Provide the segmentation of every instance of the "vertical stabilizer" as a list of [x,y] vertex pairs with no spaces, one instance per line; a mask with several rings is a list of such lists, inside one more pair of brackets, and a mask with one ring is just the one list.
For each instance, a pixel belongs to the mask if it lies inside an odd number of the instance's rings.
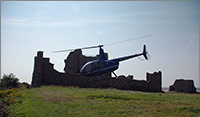
[[143,50],[143,55],[146,60],[148,60],[146,48],[146,45],[144,45]]

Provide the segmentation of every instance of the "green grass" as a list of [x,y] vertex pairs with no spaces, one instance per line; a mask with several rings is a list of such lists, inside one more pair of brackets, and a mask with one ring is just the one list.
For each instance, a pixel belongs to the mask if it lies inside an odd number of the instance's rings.
[[18,92],[22,95],[21,97],[22,103],[16,103],[9,106],[12,116],[18,116],[22,117],[24,116],[31,117],[46,116],[50,117],[67,116],[114,116],[112,117],[119,116],[151,116],[149,115],[158,116],[200,116],[200,95],[196,94],[172,93],[148,93],[129,91],[122,91],[114,89],[103,89],[81,88],[70,87],[48,86],[44,86],[39,88],[34,88],[30,90],[21,90]]

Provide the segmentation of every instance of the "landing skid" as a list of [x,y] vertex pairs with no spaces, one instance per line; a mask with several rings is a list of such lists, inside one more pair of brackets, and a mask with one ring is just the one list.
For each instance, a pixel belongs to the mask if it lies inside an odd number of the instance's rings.
[[[102,78],[103,81],[105,79],[101,73],[99,76]],[[111,72],[115,75],[116,79],[118,76],[113,72]]]
[[113,72],[111,72],[115,75],[116,79],[118,76]]

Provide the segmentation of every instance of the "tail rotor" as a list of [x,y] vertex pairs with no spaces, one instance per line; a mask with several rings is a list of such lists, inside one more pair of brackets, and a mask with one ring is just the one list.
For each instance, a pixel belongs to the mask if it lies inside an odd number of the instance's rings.
[[147,54],[149,53],[146,51],[146,45],[144,45],[143,50],[143,55],[146,60],[148,60]]

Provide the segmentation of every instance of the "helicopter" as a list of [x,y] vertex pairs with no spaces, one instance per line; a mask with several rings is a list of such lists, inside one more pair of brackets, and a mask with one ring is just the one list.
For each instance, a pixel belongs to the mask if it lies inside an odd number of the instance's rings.
[[[116,58],[108,60],[105,56],[105,54],[103,48],[102,48],[105,44],[103,45],[93,46],[81,48],[77,48],[80,49],[84,49],[99,48],[99,59],[97,60],[90,61],[84,64],[81,69],[80,71],[80,75],[85,76],[96,76],[100,75],[101,78],[104,79],[103,74],[108,73],[113,73],[117,78],[117,75],[113,72],[119,68],[119,62],[129,59],[141,56],[144,56],[145,59],[148,60],[147,54],[149,53],[146,50],[146,45],[143,46],[143,52],[139,53],[140,54],[135,54],[127,56]],[[54,51],[54,53],[60,52],[71,51],[75,49],[70,49],[68,50]],[[142,38],[147,37],[152,35],[147,35],[149,36],[139,37]],[[127,41],[134,40],[132,39],[128,39],[130,40],[125,40]],[[114,44],[119,42],[114,42],[116,43],[111,43]]]
[[117,78],[117,75],[113,72],[119,68],[119,62],[129,59],[143,55],[146,60],[148,60],[147,56],[146,45],[144,45],[143,50],[143,52],[138,54],[131,55],[123,57],[115,58],[116,59],[107,60],[104,53],[104,50],[102,49],[103,45],[101,45],[97,46],[99,47],[99,59],[97,60],[91,61],[87,63],[84,65],[83,66],[80,71],[80,74],[84,76],[93,76],[100,75],[102,78],[102,74],[108,73],[112,72]]

